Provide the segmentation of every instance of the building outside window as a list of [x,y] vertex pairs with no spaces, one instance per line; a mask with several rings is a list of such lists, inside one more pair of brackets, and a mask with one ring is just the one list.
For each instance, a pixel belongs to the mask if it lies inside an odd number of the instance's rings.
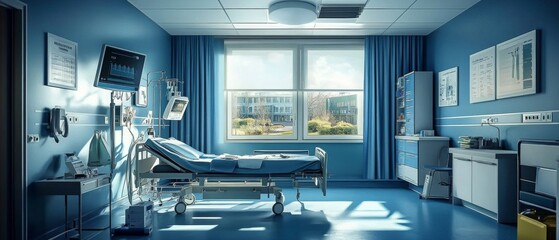
[[362,140],[364,59],[363,44],[361,40],[336,40],[322,41],[318,40],[302,41],[234,41],[226,41],[226,73],[225,82],[227,97],[227,140],[263,140],[267,139],[302,140],[322,139],[327,140]]

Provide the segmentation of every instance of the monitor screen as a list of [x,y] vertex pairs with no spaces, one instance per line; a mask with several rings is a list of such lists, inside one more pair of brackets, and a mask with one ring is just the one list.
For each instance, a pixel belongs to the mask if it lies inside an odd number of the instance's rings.
[[164,112],[163,119],[168,120],[181,120],[184,113],[188,105],[189,101],[187,97],[176,96],[171,98],[166,107]]
[[141,79],[142,72],[146,56],[143,54],[107,45],[104,45],[99,64],[95,81],[94,86],[118,91],[136,91],[138,90]]

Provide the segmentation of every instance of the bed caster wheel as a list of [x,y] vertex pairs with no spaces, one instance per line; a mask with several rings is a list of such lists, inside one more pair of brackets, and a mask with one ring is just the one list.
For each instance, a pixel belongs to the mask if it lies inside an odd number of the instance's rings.
[[182,202],[178,202],[175,206],[175,212],[178,214],[182,214],[186,211],[186,207],[187,207],[186,203]]
[[189,194],[188,197],[185,198],[184,201],[187,205],[191,205],[195,203],[196,202],[196,198],[194,194]]
[[284,208],[283,203],[281,203],[277,202],[273,205],[272,210],[275,215],[279,215],[283,212]]

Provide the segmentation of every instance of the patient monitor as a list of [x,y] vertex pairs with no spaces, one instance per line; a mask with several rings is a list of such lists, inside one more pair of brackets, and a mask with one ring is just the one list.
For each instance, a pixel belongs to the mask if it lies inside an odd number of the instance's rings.
[[166,107],[163,115],[163,119],[168,120],[181,120],[186,108],[189,102],[189,98],[182,96],[173,96],[169,101]]

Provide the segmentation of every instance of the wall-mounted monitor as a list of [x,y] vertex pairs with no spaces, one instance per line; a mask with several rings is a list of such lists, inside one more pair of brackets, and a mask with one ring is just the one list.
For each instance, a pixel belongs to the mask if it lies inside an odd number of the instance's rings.
[[163,115],[163,119],[168,120],[181,120],[186,109],[188,105],[189,101],[187,97],[177,96],[173,96],[169,101],[166,107]]
[[93,86],[118,91],[128,91],[130,92],[138,90],[140,83],[144,64],[146,56],[143,54],[107,45],[104,45],[100,59],[94,84]]

